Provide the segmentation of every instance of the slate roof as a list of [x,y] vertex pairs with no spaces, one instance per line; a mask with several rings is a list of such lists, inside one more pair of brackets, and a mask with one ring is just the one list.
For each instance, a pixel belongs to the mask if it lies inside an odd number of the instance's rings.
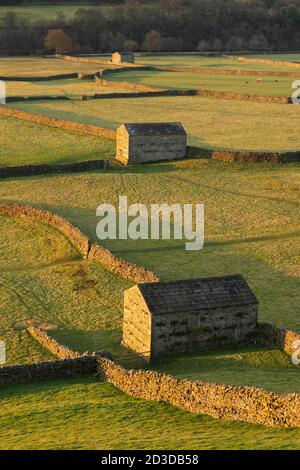
[[127,131],[129,135],[148,136],[157,136],[180,135],[186,135],[185,130],[181,123],[177,122],[165,122],[161,123],[146,123],[142,124],[128,123],[123,124]]
[[148,283],[137,285],[151,313],[157,314],[187,312],[248,305],[257,305],[258,301],[245,280],[241,275],[233,275],[235,276],[216,277],[203,279],[183,280],[165,283],[160,282],[156,283]]

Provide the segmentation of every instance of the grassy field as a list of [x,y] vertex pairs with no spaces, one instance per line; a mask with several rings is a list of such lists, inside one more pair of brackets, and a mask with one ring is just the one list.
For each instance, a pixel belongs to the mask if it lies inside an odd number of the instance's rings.
[[249,57],[254,58],[261,58],[273,60],[283,61],[300,62],[300,54],[298,53],[288,53],[286,54],[261,54],[249,55]]
[[[185,251],[183,241],[107,240],[99,242],[118,255],[154,271],[164,280],[205,277],[241,273],[260,300],[259,321],[268,321],[300,332],[300,270],[299,163],[280,166],[271,165],[229,164],[202,158],[125,168],[116,166],[109,171],[0,180],[0,201],[36,205],[67,217],[94,241],[98,241],[96,235],[96,207],[102,203],[118,204],[118,195],[128,195],[128,203],[205,203],[205,247],[197,252]],[[300,431],[277,429],[215,420],[182,412],[165,404],[131,399],[109,385],[98,382],[95,378],[78,378],[62,381],[3,387],[0,394],[1,415],[0,448],[145,449],[295,449],[299,447]],[[120,345],[123,310],[123,291],[132,284],[114,275],[98,264],[81,259],[70,243],[58,232],[35,222],[0,216],[0,338],[6,341],[9,364],[52,358],[24,329],[30,320],[44,324],[54,338],[80,351],[107,349],[124,365],[137,367],[143,364]],[[182,121],[189,134],[189,142],[200,147],[277,150],[300,149],[298,126],[300,107],[186,97],[156,98],[119,100],[16,103],[15,108],[61,118],[115,128],[122,122]],[[289,357],[276,349],[254,347],[232,349],[178,356],[163,362],[153,369],[184,377],[228,384],[260,386],[280,393],[300,391],[299,367],[293,366]],[[10,118],[0,118],[0,166],[30,163],[78,161],[89,158],[113,158],[115,143],[108,140],[84,136]],[[35,91],[40,87],[55,90],[61,85],[68,94],[70,86],[96,86],[87,82],[65,81],[39,84],[10,84]],[[188,88],[193,87],[194,75],[171,74],[179,84],[190,79]],[[158,81],[167,80],[170,75],[162,73]],[[44,64],[39,70],[46,75],[49,71]],[[149,74],[156,81],[157,74]],[[229,81],[233,87],[238,83]]]
[[18,218],[2,217],[0,219],[1,243],[0,247],[1,259],[0,291],[1,307],[0,323],[1,339],[6,341],[8,363],[29,362],[39,359],[45,359],[50,356],[24,330],[27,321],[33,320],[39,323],[53,325],[61,339],[82,351],[109,348],[115,353],[119,348],[121,323],[122,291],[131,284],[107,272],[100,264],[84,262],[69,242],[58,232],[41,224]]
[[208,98],[190,97],[155,97],[151,98],[135,98],[114,100],[110,99],[101,101],[75,102],[68,102],[15,103],[11,105],[19,109],[48,116],[88,123],[116,129],[121,122],[147,122],[178,121],[182,122],[188,133],[188,140],[191,145],[208,148],[263,150],[270,151],[277,150],[283,151],[300,149],[299,121],[300,107],[291,105],[253,103],[244,101],[213,100]]
[[300,387],[300,367],[295,367],[288,356],[279,350],[263,348],[251,348],[246,349],[237,348],[225,351],[211,351],[206,353],[185,355],[167,360],[163,363],[152,367],[155,370],[168,373],[171,369],[173,375],[179,378],[187,378],[193,380],[197,379],[209,382],[241,386],[248,385],[266,389],[280,393],[291,392],[299,393]]
[[108,79],[112,81],[125,81],[144,84],[145,85],[168,88],[195,89],[206,89],[210,90],[231,92],[254,95],[277,96],[291,96],[293,79],[289,78],[282,78],[264,77],[261,81],[257,82],[257,77],[248,77],[214,75],[201,74],[197,73],[177,72],[142,71],[133,70],[110,75]]
[[65,95],[69,97],[85,94],[93,94],[97,93],[102,94],[121,92],[129,93],[132,91],[125,88],[106,87],[100,86],[92,80],[87,80],[68,79],[64,80],[54,80],[38,82],[18,82],[8,81],[6,84],[6,88],[7,96],[11,96],[18,95],[22,96],[49,95]]
[[99,382],[95,379],[85,377],[47,383],[39,383],[6,387],[2,389],[0,397],[1,410],[0,449],[95,449],[121,450],[128,449],[164,449],[168,450],[179,449],[294,449],[299,448],[300,430],[294,429],[275,429],[243,423],[214,420],[205,416],[199,416],[183,412],[165,404],[133,399],[125,395],[110,385]]
[[[166,55],[168,54],[149,55],[137,54],[136,62],[147,65],[160,66],[176,66],[199,67],[224,68],[231,69],[257,70],[268,71],[293,71],[294,68],[275,65],[248,63],[239,62],[235,60],[219,57],[207,57],[195,54],[191,55],[186,54]],[[267,57],[273,61],[273,56],[271,55]],[[297,67],[295,67],[295,71],[297,71]],[[298,66],[299,74],[300,72],[299,68]]]
[[15,57],[13,58],[0,58],[0,76],[7,76],[47,76],[70,73],[75,73],[79,72],[88,73],[95,73],[104,67],[98,64],[90,63],[81,63],[58,59],[39,57]]
[[84,160],[103,159],[113,159],[115,154],[114,142],[107,139],[96,137],[77,134],[45,126],[8,117],[1,116],[0,121],[0,144],[1,148],[0,159],[0,166],[16,166],[30,164],[53,163],[67,163],[76,162]]
[[58,14],[64,14],[67,19],[73,17],[78,9],[82,8],[87,9],[92,9],[96,11],[102,11],[107,9],[110,5],[106,5],[101,7],[93,5],[88,4],[88,2],[84,2],[80,3],[77,3],[73,5],[68,4],[64,5],[39,5],[17,6],[0,6],[0,21],[3,16],[9,12],[13,11],[19,16],[31,21],[46,20],[55,19]]

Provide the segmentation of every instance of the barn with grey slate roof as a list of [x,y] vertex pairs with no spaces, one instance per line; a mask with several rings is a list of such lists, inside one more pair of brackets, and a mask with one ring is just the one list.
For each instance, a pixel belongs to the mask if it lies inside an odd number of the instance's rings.
[[117,131],[116,159],[125,165],[132,164],[150,162],[164,160],[172,160],[185,158],[187,153],[187,135],[181,123],[170,123],[164,122],[162,123],[154,123],[138,124],[126,123],[120,126]]
[[112,63],[116,64],[125,63],[134,63],[135,61],[135,57],[133,52],[129,51],[123,51],[117,52],[119,51],[112,53]]
[[124,304],[123,344],[141,355],[150,362],[169,355],[221,347],[242,343],[255,331],[258,319],[258,301],[248,285],[241,275],[202,279],[186,280],[164,283],[147,283],[135,286],[125,291]]

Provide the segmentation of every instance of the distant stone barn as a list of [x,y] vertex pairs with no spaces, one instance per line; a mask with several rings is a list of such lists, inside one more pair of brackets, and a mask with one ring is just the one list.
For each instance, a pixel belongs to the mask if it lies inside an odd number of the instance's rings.
[[112,54],[112,63],[116,64],[125,63],[133,63],[135,62],[135,58],[133,53],[129,51],[122,51],[120,52],[116,52]]
[[187,153],[187,138],[186,133],[181,123],[162,123],[132,124],[127,123],[119,127],[117,131],[117,140],[116,159],[125,165],[166,160],[172,160],[185,158]]
[[241,275],[192,280],[187,280],[165,283],[148,283],[137,285],[125,291],[124,300],[123,344],[145,358],[149,362],[154,361],[162,357],[181,353],[220,348],[244,342],[250,334],[255,332],[258,319],[258,301],[242,276]]

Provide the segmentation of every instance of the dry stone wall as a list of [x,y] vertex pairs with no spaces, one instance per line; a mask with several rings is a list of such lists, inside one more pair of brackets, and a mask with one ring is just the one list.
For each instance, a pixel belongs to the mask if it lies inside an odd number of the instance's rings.
[[26,121],[35,122],[39,124],[46,125],[53,127],[60,128],[65,130],[69,130],[89,135],[93,135],[110,139],[111,140],[116,140],[116,131],[109,129],[96,126],[73,121],[63,120],[26,112],[4,106],[0,106],[0,115],[21,119]]
[[300,63],[293,62],[287,61],[280,61],[268,59],[256,58],[252,58],[240,56],[223,56],[226,58],[240,62],[247,63],[263,64],[268,65],[274,65],[288,67],[296,68],[300,68]]
[[206,74],[213,75],[224,75],[247,76],[254,76],[261,77],[265,76],[274,77],[299,77],[299,72],[291,72],[269,71],[252,70],[234,69],[219,68],[199,67],[188,67],[166,66],[155,67],[155,70],[167,71],[178,72],[186,72]]
[[104,380],[112,384],[131,396],[142,399],[166,402],[186,411],[198,414],[205,414],[215,418],[235,421],[240,420],[256,424],[280,427],[300,427],[300,395],[296,394],[279,395],[265,390],[251,387],[240,387],[225,385],[220,385],[188,380],[179,380],[171,376],[150,371],[124,369],[108,359],[100,358],[98,362],[98,375]]
[[216,160],[220,160],[229,162],[246,163],[267,163],[280,164],[289,163],[300,162],[300,151],[290,152],[267,152],[227,151],[212,151],[212,159]]
[[96,244],[92,244],[90,240],[76,227],[64,218],[58,215],[49,212],[45,210],[26,205],[4,204],[0,204],[0,215],[20,217],[26,217],[53,227],[65,235],[71,242],[83,257],[89,260],[99,262],[112,272],[136,283],[151,282],[159,281],[158,276],[154,273],[143,268],[118,257],[114,255],[108,250]]
[[158,282],[159,278],[156,274],[147,270],[142,267],[136,265],[118,257],[114,255],[107,249],[97,244],[92,244],[89,251],[87,259],[93,261],[99,262],[105,266],[109,268],[109,270],[118,275],[122,277],[127,279],[132,280],[137,283],[152,282]]
[[0,177],[4,178],[26,176],[36,175],[51,174],[69,172],[80,172],[94,170],[107,169],[109,166],[109,162],[105,160],[93,160],[89,161],[86,161],[69,164],[51,164],[29,165],[25,165],[14,167],[0,167]]
[[67,359],[44,362],[39,362],[31,364],[17,365],[0,367],[0,385],[4,385],[20,383],[28,383],[37,380],[48,380],[57,379],[87,374],[95,374],[97,367],[97,363],[94,356],[82,356],[74,359]]

